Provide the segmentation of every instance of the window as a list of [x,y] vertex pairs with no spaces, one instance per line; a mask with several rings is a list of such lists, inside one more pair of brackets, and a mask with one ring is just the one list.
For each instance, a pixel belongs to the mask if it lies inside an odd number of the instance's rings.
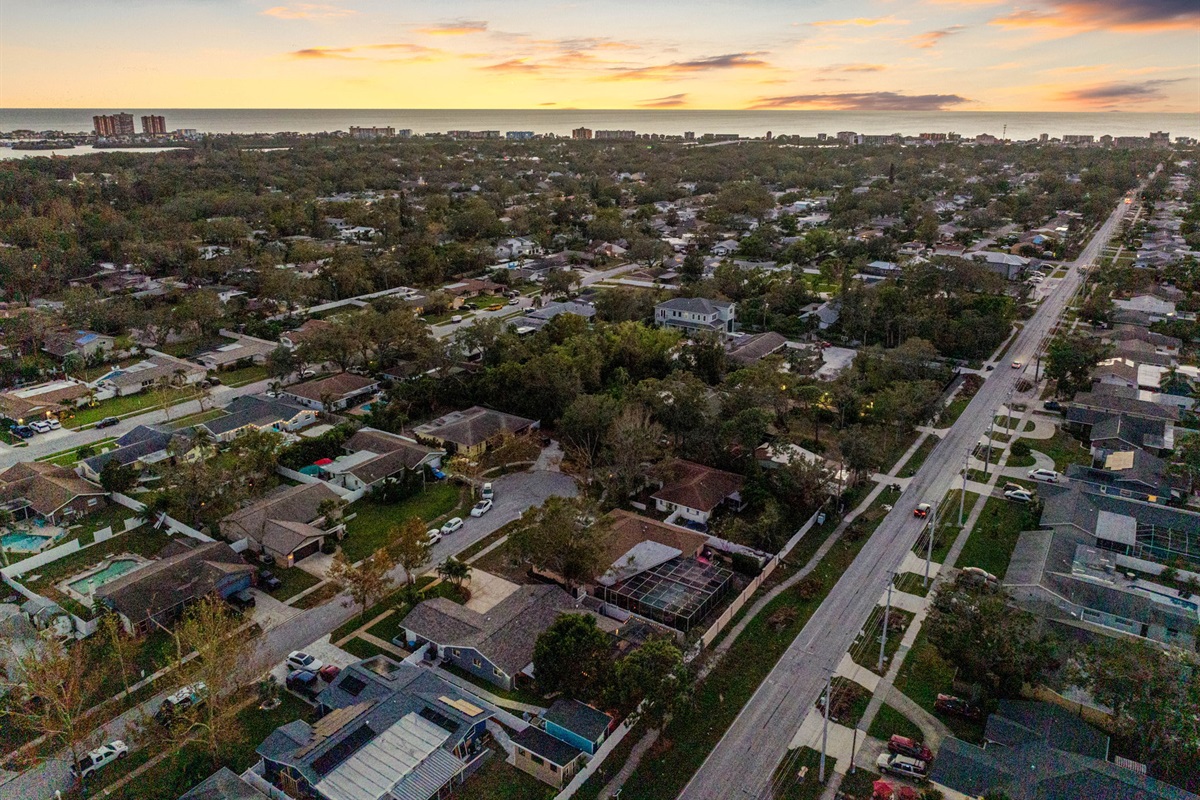
[[503,672],[498,668],[497,667],[493,667],[493,675],[497,677],[501,677],[503,676]]
[[541,766],[545,764],[545,760],[541,757],[536,754],[530,753],[530,758],[533,763],[537,765]]
[[476,668],[482,668],[482,662],[480,658],[477,657],[473,659],[473,666]]
[[455,649],[452,649],[452,653],[453,657],[457,658],[461,657],[461,650],[457,648],[453,648]]
[[557,773],[558,769],[557,765],[550,763],[548,765],[551,771],[552,772]]

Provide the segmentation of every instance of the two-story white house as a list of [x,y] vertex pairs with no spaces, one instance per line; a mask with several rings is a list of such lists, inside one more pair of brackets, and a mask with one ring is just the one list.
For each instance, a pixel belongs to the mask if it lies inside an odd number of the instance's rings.
[[675,298],[655,305],[654,323],[661,327],[669,327],[688,332],[701,332],[706,331],[726,333],[733,332],[735,325],[735,306],[734,302],[711,300],[703,298]]

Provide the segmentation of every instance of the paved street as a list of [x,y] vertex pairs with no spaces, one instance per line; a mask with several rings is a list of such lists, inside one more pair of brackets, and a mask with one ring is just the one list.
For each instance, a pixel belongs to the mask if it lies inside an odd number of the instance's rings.
[[[787,751],[788,744],[823,689],[827,679],[877,604],[879,595],[919,535],[924,523],[911,515],[918,502],[936,502],[957,483],[963,457],[985,432],[995,410],[1014,394],[1016,383],[1025,370],[1002,368],[990,373],[981,389],[911,481],[891,511],[733,723],[712,753],[680,795],[683,800],[731,800],[735,798],[769,798],[772,773]],[[1029,369],[1043,341],[1061,315],[1083,277],[1076,266],[1093,262],[1127,208],[1122,202],[1102,226],[1063,279],[1027,323],[1006,358],[1020,361]],[[1018,398],[1035,403],[1036,396]]]

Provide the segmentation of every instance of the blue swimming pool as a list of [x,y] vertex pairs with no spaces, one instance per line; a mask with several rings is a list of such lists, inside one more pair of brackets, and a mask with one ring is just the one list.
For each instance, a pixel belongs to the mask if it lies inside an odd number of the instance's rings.
[[0,538],[0,546],[11,552],[37,552],[54,537],[48,536],[42,536],[25,533],[9,533]]
[[96,571],[84,577],[78,578],[69,582],[70,588],[81,594],[87,594],[89,589],[94,589],[127,573],[144,566],[145,562],[140,560],[128,558],[115,558],[102,569]]
[[123,374],[124,374],[125,370],[113,370],[100,378],[99,381],[111,380],[112,379]]

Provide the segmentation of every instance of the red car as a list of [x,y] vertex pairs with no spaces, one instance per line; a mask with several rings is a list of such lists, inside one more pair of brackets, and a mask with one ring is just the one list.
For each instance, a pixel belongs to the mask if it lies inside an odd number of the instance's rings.
[[925,745],[910,738],[899,735],[891,735],[887,746],[890,752],[907,756],[927,762],[932,760],[933,756],[932,751]]
[[967,719],[978,721],[984,719],[984,711],[979,706],[957,697],[939,693],[935,702],[935,710]]
[[336,679],[342,669],[336,665],[328,664],[323,666],[322,666],[318,672],[319,677],[327,683],[331,683]]
[[927,518],[933,507],[928,503],[921,503],[913,510],[914,517],[921,518]]

